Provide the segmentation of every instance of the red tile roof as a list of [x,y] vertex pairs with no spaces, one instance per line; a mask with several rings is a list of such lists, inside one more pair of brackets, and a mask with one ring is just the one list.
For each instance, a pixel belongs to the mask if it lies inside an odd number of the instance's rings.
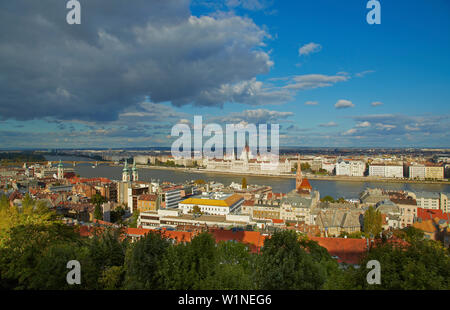
[[337,238],[315,237],[310,237],[311,240],[317,241],[319,245],[327,249],[330,255],[338,257],[337,261],[341,263],[343,262],[349,264],[358,264],[360,260],[364,254],[367,250],[367,243],[365,239],[343,238]]
[[252,252],[258,252],[260,248],[264,245],[264,241],[266,237],[260,234],[260,232],[250,231],[237,231],[229,230],[215,229],[211,229],[210,232],[215,238],[216,242],[225,241],[231,241],[233,240],[249,245]]
[[299,189],[306,189],[311,190],[312,188],[312,187],[309,182],[307,178],[303,178],[303,179],[299,187]]
[[440,210],[431,209],[417,208],[417,218],[419,218],[423,220],[423,221],[436,218],[436,217],[440,219],[448,221],[450,224],[450,213],[443,213],[443,211],[439,209]]

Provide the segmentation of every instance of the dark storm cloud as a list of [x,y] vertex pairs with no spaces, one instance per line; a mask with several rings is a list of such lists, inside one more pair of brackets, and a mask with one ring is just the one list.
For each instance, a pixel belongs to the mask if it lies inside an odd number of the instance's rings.
[[267,73],[273,63],[263,49],[265,40],[270,36],[250,19],[224,13],[199,17],[190,16],[189,1],[169,0],[160,1],[138,0],[129,1],[115,0],[80,0],[82,10],[81,25],[67,25],[66,20],[66,1],[56,0],[16,0],[0,2],[0,93],[0,118],[24,120],[36,118],[51,118],[92,122],[117,120],[120,113],[132,107],[148,94],[153,102],[170,102],[176,106],[191,104],[199,106],[222,106],[225,102],[230,101],[253,105],[281,103],[291,99],[291,94],[288,90],[268,88],[254,78],[259,74]]

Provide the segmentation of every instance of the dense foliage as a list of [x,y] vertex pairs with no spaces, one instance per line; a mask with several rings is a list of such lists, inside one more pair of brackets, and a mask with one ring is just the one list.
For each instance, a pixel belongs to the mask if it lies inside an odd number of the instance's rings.
[[[196,289],[389,289],[450,289],[450,253],[436,241],[424,240],[421,232],[410,228],[397,232],[396,237],[404,242],[398,244],[382,239],[377,240],[378,245],[368,252],[362,260],[359,268],[339,265],[322,246],[292,231],[283,231],[275,233],[267,240],[259,253],[252,253],[247,245],[236,242],[216,242],[210,233],[199,234],[189,243],[176,243],[164,238],[158,232],[150,233],[135,242],[123,237],[120,230],[99,230],[90,238],[80,236],[76,229],[62,224],[56,214],[26,196],[21,207],[11,206],[5,198],[0,201],[0,289]],[[366,280],[367,272],[366,263],[374,258],[381,263],[381,285],[369,285]],[[81,265],[81,285],[69,285],[65,279],[69,270],[66,266],[69,260],[78,260]]]

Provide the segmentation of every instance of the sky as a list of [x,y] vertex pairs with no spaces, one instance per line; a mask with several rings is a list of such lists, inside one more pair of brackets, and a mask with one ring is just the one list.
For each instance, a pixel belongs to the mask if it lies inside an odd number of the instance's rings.
[[234,0],[213,1],[203,0],[81,0],[81,25],[68,25],[66,0],[16,0],[0,2],[0,149],[41,148],[105,148],[170,146],[177,138],[170,135],[173,126],[180,123],[191,126],[195,115],[203,116],[203,123],[234,124],[280,124],[280,146],[325,147],[450,147],[450,2],[443,0],[381,0],[381,24],[367,24],[366,0],[320,1]]

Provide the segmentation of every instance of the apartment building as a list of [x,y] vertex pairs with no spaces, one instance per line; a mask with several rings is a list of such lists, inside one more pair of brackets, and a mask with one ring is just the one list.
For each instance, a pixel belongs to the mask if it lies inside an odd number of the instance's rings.
[[179,203],[182,199],[182,191],[184,190],[183,186],[179,185],[181,186],[173,186],[161,188],[161,190],[163,194],[163,200],[165,208],[170,209],[177,209],[179,205]]
[[369,166],[369,176],[383,177],[386,178],[403,178],[403,165],[390,165],[378,164],[374,164]]
[[366,167],[364,162],[363,161],[351,160],[344,160],[340,159],[336,164],[336,175],[341,176],[364,176],[365,169]]
[[205,214],[197,216],[190,214],[184,214],[181,209],[173,210],[160,210],[156,211],[147,211],[140,214],[138,220],[138,225],[144,228],[150,229],[167,227],[165,228],[176,228],[180,226],[203,227],[210,227],[227,228],[231,226],[234,227],[245,227],[248,225],[256,225],[256,222],[252,221],[249,215],[230,214],[224,215],[213,215]]
[[411,226],[414,222],[414,220],[417,216],[417,201],[411,197],[406,197],[408,198],[391,198],[391,201],[397,205],[400,209],[400,228],[404,228],[408,226]]
[[236,194],[229,194],[221,192],[211,193],[206,192],[201,195],[194,196],[184,200],[179,203],[179,208],[184,214],[188,214],[193,212],[194,207],[198,207],[202,213],[212,215],[225,215],[233,213],[237,213],[240,209],[244,201],[243,196]]
[[425,178],[428,179],[443,179],[444,177],[444,168],[442,165],[436,164],[427,163],[425,166]]
[[158,195],[154,194],[143,194],[138,197],[137,204],[137,210],[140,212],[150,211],[154,211],[158,210],[157,204],[158,199]]
[[414,193],[409,193],[416,201],[417,202],[417,206],[424,209],[432,209],[436,210],[440,209],[440,195],[439,193],[427,192],[418,192]]
[[409,168],[409,177],[412,179],[443,179],[444,177],[444,168],[443,166],[438,164],[427,163],[425,164],[421,164],[411,165]]

